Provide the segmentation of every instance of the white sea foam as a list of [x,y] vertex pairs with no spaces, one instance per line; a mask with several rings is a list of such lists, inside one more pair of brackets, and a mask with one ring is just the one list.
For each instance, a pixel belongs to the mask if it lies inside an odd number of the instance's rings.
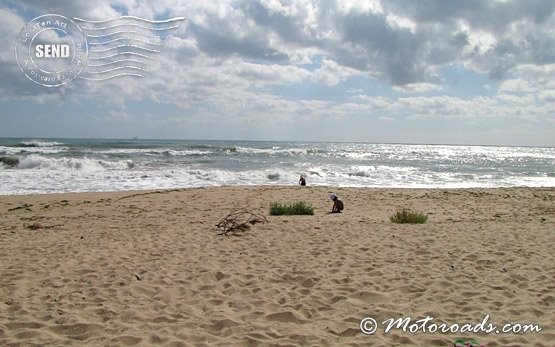
[[60,146],[64,144],[62,143],[52,141],[30,140],[31,141],[22,141],[21,140],[20,145],[24,147],[49,147]]
[[104,191],[212,186],[235,185],[296,185],[300,173],[306,174],[308,184],[314,186],[330,185],[335,186],[372,187],[457,188],[512,186],[555,186],[555,177],[529,177],[496,179],[490,175],[475,175],[470,178],[463,178],[453,173],[440,173],[432,174],[409,170],[382,168],[358,171],[354,176],[351,170],[345,169],[338,171],[323,168],[312,171],[285,170],[273,169],[239,171],[199,169],[194,170],[186,169],[160,170],[128,169],[125,162],[107,164],[92,160],[61,160],[52,162],[35,159],[25,162],[33,168],[22,170],[0,170],[2,179],[12,184],[0,187],[0,194],[19,194],[61,192]]
[[25,147],[16,147],[0,146],[0,155],[14,155],[34,153],[51,154],[66,152],[69,148],[64,146],[56,147],[52,146],[36,147],[31,146]]
[[180,156],[195,156],[208,155],[212,153],[211,151],[201,150],[185,150],[163,149],[156,149],[122,148],[117,149],[99,150],[93,152],[100,154],[116,154],[120,155],[127,154],[136,154],[157,155]]
[[282,155],[287,155],[294,156],[305,155],[308,153],[306,149],[294,148],[290,148],[286,149],[278,147],[268,148],[260,148],[240,147],[236,147],[236,151],[239,153],[253,154]]
[[16,168],[21,170],[30,169],[57,170],[56,171],[72,170],[91,171],[99,171],[109,169],[125,169],[134,166],[134,162],[131,160],[117,161],[108,161],[85,158],[68,158],[64,157],[60,158],[51,158],[33,154],[28,156],[21,158]]

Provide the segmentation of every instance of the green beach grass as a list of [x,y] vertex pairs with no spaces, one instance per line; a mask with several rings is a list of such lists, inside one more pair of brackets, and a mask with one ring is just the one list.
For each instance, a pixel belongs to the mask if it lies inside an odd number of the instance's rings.
[[314,215],[314,208],[310,205],[302,201],[290,205],[275,203],[275,202],[270,204],[270,214],[275,216],[280,215]]
[[424,212],[419,212],[413,211],[409,209],[402,209],[390,216],[390,221],[394,223],[407,224],[425,224],[428,218],[428,215],[423,213]]

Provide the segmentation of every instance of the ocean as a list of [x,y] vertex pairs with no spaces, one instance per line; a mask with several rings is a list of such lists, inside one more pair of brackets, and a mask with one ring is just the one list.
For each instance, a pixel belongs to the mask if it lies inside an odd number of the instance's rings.
[[0,143],[0,195],[75,192],[88,192],[220,186],[265,185],[297,185],[301,174],[305,176],[309,186],[438,188],[503,187],[525,186],[530,187],[555,187],[555,147],[515,147],[440,145],[307,142],[237,141],[110,139],[37,139],[1,138]]

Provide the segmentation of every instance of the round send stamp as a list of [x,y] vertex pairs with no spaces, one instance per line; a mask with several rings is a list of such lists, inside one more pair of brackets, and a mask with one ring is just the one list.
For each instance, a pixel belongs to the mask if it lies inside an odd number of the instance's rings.
[[76,78],[85,66],[88,54],[88,47],[86,37],[81,28],[70,19],[61,15],[53,14],[48,14],[34,18],[25,25],[18,36],[15,48],[16,60],[23,73],[33,82],[46,87],[57,87],[69,82]]

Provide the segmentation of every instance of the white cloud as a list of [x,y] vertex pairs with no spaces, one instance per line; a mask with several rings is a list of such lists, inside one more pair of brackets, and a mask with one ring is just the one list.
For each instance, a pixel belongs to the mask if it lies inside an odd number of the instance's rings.
[[312,79],[313,81],[327,85],[335,85],[346,79],[347,77],[361,73],[353,69],[342,66],[338,64],[332,60],[326,59],[322,61],[320,68],[314,71]]
[[400,28],[405,28],[410,30],[412,34],[416,33],[417,28],[417,24],[412,20],[406,17],[401,17],[396,15],[392,13],[388,13],[386,16],[386,20],[389,25],[392,26],[396,26]]
[[551,103],[555,103],[555,89],[550,89],[552,90],[548,90],[540,92],[538,97],[539,97],[540,100]]
[[371,110],[380,110],[391,109],[394,104],[394,100],[384,97],[371,97],[367,95],[357,95],[352,98],[353,102],[361,105],[365,105],[366,109]]
[[346,12],[352,12],[350,11],[361,12],[384,13],[384,10],[381,1],[377,0],[368,0],[364,1],[354,0],[345,0],[343,1],[338,1],[338,5],[341,11]]
[[382,121],[391,122],[395,121],[395,118],[386,116],[381,116],[377,118]]
[[531,93],[537,91],[537,87],[532,86],[530,81],[522,79],[511,79],[505,81],[500,85],[499,90],[500,92],[511,93]]
[[403,86],[394,86],[393,89],[394,90],[398,92],[411,94],[409,93],[423,93],[433,91],[439,91],[443,89],[442,85],[427,83],[410,83],[412,84],[407,84]]
[[506,104],[507,106],[524,105],[533,105],[535,101],[535,96],[529,94],[525,95],[503,94],[499,94],[496,98],[499,104]]
[[287,84],[300,83],[309,77],[311,73],[305,69],[290,65],[264,64],[257,64],[239,61],[234,61],[229,68],[231,73],[247,82],[257,85],[274,84]]

